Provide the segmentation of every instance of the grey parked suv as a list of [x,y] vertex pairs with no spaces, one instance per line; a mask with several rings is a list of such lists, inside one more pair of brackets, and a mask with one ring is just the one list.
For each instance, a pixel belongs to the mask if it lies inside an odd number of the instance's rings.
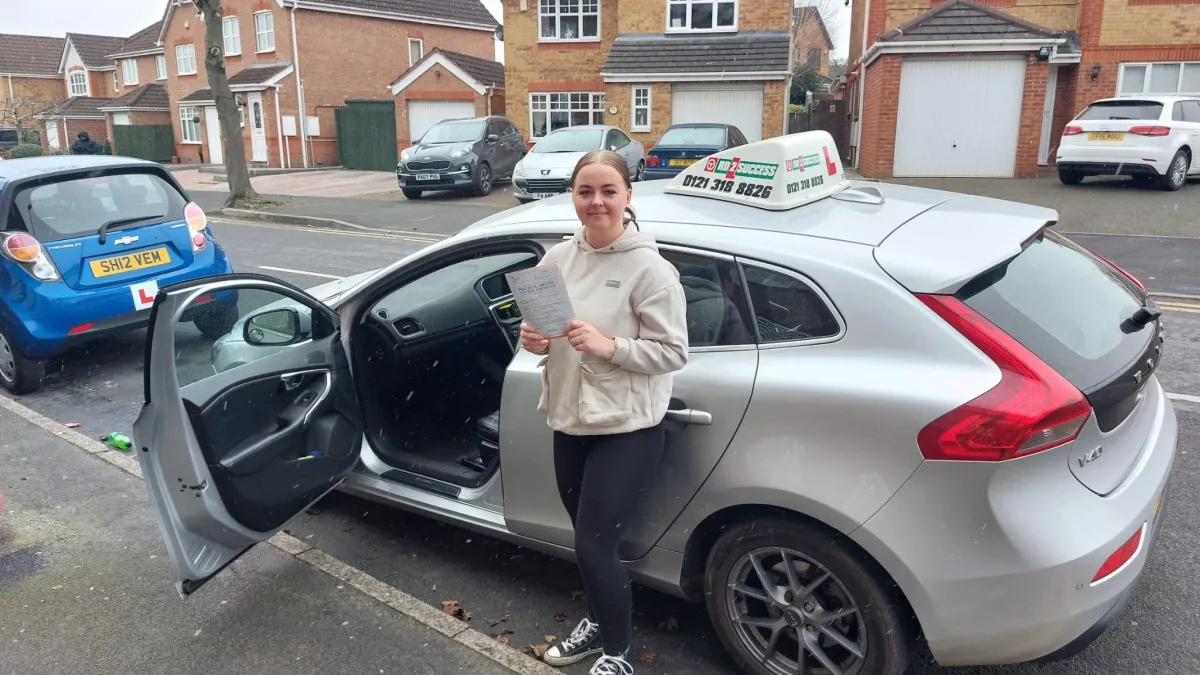
[[408,199],[417,199],[427,190],[469,191],[481,196],[489,194],[496,180],[511,180],[516,165],[526,154],[526,142],[511,121],[502,116],[488,116],[478,118],[445,120],[431,127],[414,146],[403,151],[396,170],[399,185]]

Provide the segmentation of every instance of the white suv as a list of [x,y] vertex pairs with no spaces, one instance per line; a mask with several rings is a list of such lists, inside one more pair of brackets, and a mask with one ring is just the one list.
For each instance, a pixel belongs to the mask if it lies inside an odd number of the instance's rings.
[[1185,184],[1187,176],[1200,174],[1200,97],[1168,96],[1143,96],[1099,100],[1092,103],[1064,128],[1057,154],[1057,166],[1061,183],[1077,186],[1088,175],[1128,175],[1145,184],[1155,184],[1165,190],[1178,190]]

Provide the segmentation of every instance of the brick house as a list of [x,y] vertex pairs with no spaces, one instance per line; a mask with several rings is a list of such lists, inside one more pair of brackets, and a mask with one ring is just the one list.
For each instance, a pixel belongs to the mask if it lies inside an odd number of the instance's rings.
[[41,137],[41,144],[45,152],[61,151],[65,152],[75,140],[77,134],[86,131],[92,140],[101,145],[109,138],[106,116],[99,108],[112,100],[107,98],[76,96],[67,99],[33,117],[44,125]]
[[983,4],[969,1],[864,0],[852,7],[850,46],[850,95],[855,112],[852,126],[853,164],[866,176],[965,176],[1026,177],[1053,171],[1055,151],[1063,126],[1093,100],[1106,97],[1150,94],[1200,94],[1200,6],[1193,0],[990,0]]
[[395,97],[398,147],[402,148],[415,143],[433,125],[446,119],[506,114],[505,65],[490,59],[484,59],[439,48],[433,49],[390,85],[391,94]]
[[778,0],[584,0],[568,4],[528,0],[504,0],[507,113],[527,139],[536,139],[555,129],[582,124],[611,124],[627,130],[649,148],[672,123],[721,122],[737,125],[750,141],[780,135],[784,129],[790,73],[792,3]]
[[817,7],[810,6],[794,7],[792,24],[794,53],[793,64],[796,69],[807,69],[828,79],[830,54],[834,46],[826,25]]
[[[330,166],[339,163],[334,111],[353,99],[389,99],[389,83],[436,46],[488,60],[493,56],[496,21],[477,0],[225,0],[223,27],[226,70],[239,107],[247,159],[258,166]],[[219,163],[223,161],[218,120],[203,61],[205,28],[191,0],[169,0],[158,41],[167,59],[167,87],[176,134],[176,154],[183,163]]]
[[93,141],[101,145],[110,138],[104,114],[98,109],[120,93],[115,64],[107,55],[119,50],[126,38],[75,33],[67,33],[60,57],[59,68],[60,84],[69,98],[35,117],[45,124],[41,141],[45,151],[69,148],[78,132],[87,131]]
[[67,95],[62,86],[62,77],[59,66],[65,40],[61,38],[6,34],[0,34],[0,126],[13,127],[20,117],[24,128],[32,128],[24,119],[66,99]]
[[[114,62],[120,87],[119,96],[98,109],[105,114],[110,139],[113,135],[111,130],[114,125],[171,125],[171,108],[166,86],[167,66],[163,48],[158,43],[158,37],[161,32],[162,22],[158,21],[135,33],[126,39],[118,50],[106,57]],[[115,147],[113,152],[122,153],[121,148]]]

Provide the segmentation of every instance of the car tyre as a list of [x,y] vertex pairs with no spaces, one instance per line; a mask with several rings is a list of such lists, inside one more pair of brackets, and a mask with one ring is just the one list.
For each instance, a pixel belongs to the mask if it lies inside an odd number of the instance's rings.
[[1065,185],[1072,185],[1072,186],[1081,184],[1085,176],[1080,172],[1068,169],[1060,168],[1058,171],[1058,175],[1061,183]]
[[[875,675],[902,675],[909,665],[914,647],[915,627],[907,604],[881,569],[843,539],[799,522],[780,519],[758,519],[727,526],[709,553],[705,576],[705,598],[710,617],[723,646],[744,672],[759,675],[773,675],[779,672],[853,672]],[[861,656],[834,641],[826,631],[835,631],[860,649]],[[822,656],[842,667],[834,671],[821,661]],[[798,668],[796,657],[804,656],[809,670]],[[763,593],[766,587],[775,587],[774,593]]]
[[0,331],[0,385],[14,395],[22,395],[32,393],[41,388],[44,383],[46,367],[45,359],[32,358],[25,355],[12,343],[4,333]]
[[1182,149],[1176,153],[1168,167],[1167,173],[1159,178],[1161,189],[1167,191],[1175,191],[1179,190],[1186,184],[1187,176],[1187,171],[1190,163],[1190,159],[1186,151]]
[[206,339],[215,340],[230,333],[239,319],[238,309],[236,305],[230,305],[220,309],[198,313],[192,321],[195,326]]
[[485,163],[481,163],[476,173],[475,180],[475,186],[474,190],[477,196],[486,196],[491,193],[493,184],[492,179],[492,173],[489,165]]
[[633,182],[640,182],[644,180],[645,166],[645,161],[641,160],[637,166],[635,175],[633,178]]
[[403,188],[402,191],[403,195],[408,199],[413,200],[418,199],[422,196],[423,192],[421,189]]

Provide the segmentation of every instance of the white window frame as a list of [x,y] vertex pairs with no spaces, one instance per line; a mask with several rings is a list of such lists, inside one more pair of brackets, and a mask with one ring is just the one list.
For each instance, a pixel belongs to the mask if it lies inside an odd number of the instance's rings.
[[[199,122],[192,121],[194,117],[198,117],[198,107],[194,106],[179,105],[179,115],[181,127],[181,144],[193,144],[197,145],[202,144],[200,128]],[[194,130],[194,140],[189,137],[189,130]]]
[[[1135,62],[1121,63],[1116,88],[1116,97],[1151,96],[1151,95],[1166,96],[1181,95],[1188,96],[1200,96],[1200,91],[1188,92],[1182,91],[1184,73],[1192,69],[1200,69],[1200,61],[1164,61],[1160,62]],[[1152,76],[1153,66],[1176,66],[1180,66],[1175,92],[1148,92]],[[1127,67],[1146,67],[1142,91],[1125,93],[1123,87]]]
[[242,52],[241,48],[240,33],[240,24],[238,16],[230,16],[222,18],[222,24],[223,46],[225,56],[240,56]]
[[[409,38],[407,42],[408,44],[410,68],[422,59],[425,55],[423,42],[423,38]],[[413,57],[413,49],[414,43],[419,47],[420,55],[415,60]]]
[[114,94],[120,93],[121,85],[118,78],[118,74],[116,68],[114,68],[112,77]]
[[[254,13],[255,36],[257,53],[263,53],[274,52],[276,49],[275,34],[273,20],[273,13],[269,10]],[[260,24],[260,19],[265,16],[269,25],[264,26]],[[270,45],[264,48],[264,39],[269,37]]]
[[155,72],[157,80],[163,80],[167,79],[167,64],[165,55],[155,55]]
[[[538,42],[598,42],[602,31],[601,0],[538,0],[538,17],[537,22]],[[561,21],[563,17],[577,17],[579,36],[570,38],[562,37]],[[555,21],[555,36],[547,37],[542,35],[542,20],[548,17],[553,17]],[[596,16],[596,34],[584,36],[584,17]],[[573,3],[576,10],[562,13],[562,2]],[[546,13],[546,8],[552,8],[554,13]]]
[[[633,86],[631,92],[631,107],[630,130],[637,132],[648,132],[652,130],[652,88],[649,86]],[[646,109],[646,123],[642,125],[637,124],[637,112],[641,109]],[[645,104],[638,104],[638,91],[645,91]]]
[[[666,0],[666,14],[665,21],[667,33],[692,33],[737,32],[738,26],[741,0]],[[690,26],[693,5],[702,5],[707,4],[712,5],[713,19],[713,27],[695,29]],[[734,6],[734,17],[732,26],[717,26],[717,13],[719,4],[732,2]],[[681,27],[671,27],[671,9],[675,6],[685,6],[685,25]]]
[[[198,74],[195,48],[194,44],[175,45],[175,54],[177,70],[177,74],[181,76]],[[190,70],[185,70],[185,64],[190,65]]]
[[[73,97],[80,96],[86,97],[90,96],[90,84],[88,80],[87,71],[73,71],[68,74],[68,88],[69,96]],[[79,80],[76,79],[78,75]]]
[[[586,124],[604,124],[605,104],[605,96],[603,92],[588,91],[582,92],[537,92],[529,94],[529,121],[530,138],[544,138],[545,136],[535,136],[534,115],[539,112],[546,114],[546,123],[547,135],[555,129],[551,125],[551,111],[566,111],[568,120],[567,128],[574,126],[582,126],[571,123],[571,113],[585,111],[589,113],[589,120]],[[579,107],[582,105],[569,100],[573,96],[587,96],[587,107]],[[564,101],[551,101],[552,97],[566,97]],[[555,108],[554,105],[562,106],[565,101],[567,108]],[[601,114],[598,122],[595,117],[596,113]]]
[[125,59],[121,61],[121,69],[123,81],[123,85],[127,86],[137,85],[139,82],[137,64],[135,59]]

